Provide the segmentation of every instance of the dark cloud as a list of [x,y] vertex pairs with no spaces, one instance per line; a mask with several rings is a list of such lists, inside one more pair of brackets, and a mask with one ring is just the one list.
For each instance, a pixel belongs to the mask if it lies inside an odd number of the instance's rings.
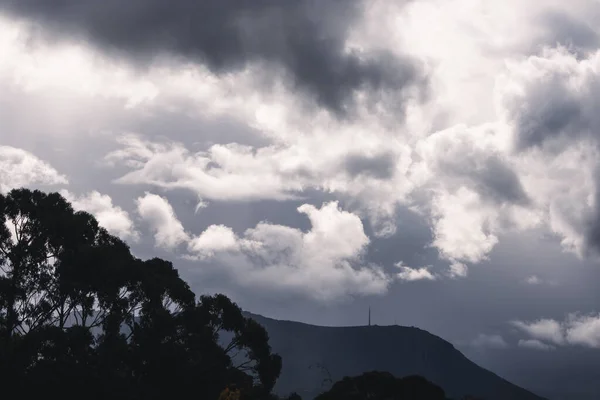
[[583,229],[585,241],[585,246],[584,250],[587,254],[585,255],[593,257],[597,260],[600,255],[600,169],[597,168],[594,175],[595,177],[594,209],[593,210],[585,221],[585,225]]
[[509,109],[514,119],[518,136],[516,145],[521,151],[528,148],[541,146],[546,142],[553,139],[559,139],[564,135],[572,132],[574,136],[580,136],[585,132],[582,128],[582,113],[580,101],[566,87],[566,77],[556,76],[551,80],[546,80],[530,88],[526,97],[511,105]]
[[344,162],[344,166],[347,172],[353,177],[363,175],[378,179],[385,180],[390,179],[394,174],[397,158],[393,153],[384,153],[373,156],[358,154],[349,155]]
[[566,14],[555,11],[551,11],[543,14],[540,18],[543,26],[547,27],[543,39],[542,43],[553,46],[558,44],[569,48],[581,55],[588,51],[596,50],[600,44],[599,37],[595,30],[584,21],[578,20],[573,17]]
[[529,204],[530,200],[522,185],[519,177],[511,165],[502,158],[493,154],[482,154],[469,156],[465,153],[462,158],[456,158],[449,161],[442,162],[439,166],[441,173],[448,174],[451,180],[456,180],[458,184],[466,183],[484,197],[488,201],[500,205],[506,203],[510,204],[525,205]]
[[503,161],[496,157],[489,157],[483,167],[474,174],[472,178],[481,193],[487,198],[499,203],[506,203],[523,205],[527,205],[530,201],[522,186],[521,181],[513,169]]
[[363,5],[362,0],[298,1],[263,0],[180,0],[169,2],[162,0],[0,0],[0,10],[38,21],[55,35],[66,36],[78,35],[106,50],[131,56],[142,65],[147,65],[155,56],[166,53],[184,60],[202,62],[215,72],[224,73],[237,70],[251,63],[259,63],[267,68],[266,79],[272,80],[272,69],[282,69],[289,77],[296,88],[308,93],[321,105],[340,115],[346,114],[352,107],[352,96],[355,90],[366,88],[377,94],[401,93],[405,87],[425,82],[416,62],[406,58],[399,58],[386,51],[369,52],[362,54],[345,51],[345,42],[350,31],[360,19]]
[[589,59],[589,64],[583,64],[577,58],[577,52],[559,53],[571,57],[580,62],[577,68],[564,57],[546,57],[547,62],[538,64],[539,71],[522,82],[523,86],[522,93],[510,95],[504,100],[509,120],[515,129],[515,147],[519,152],[533,148],[542,148],[558,154],[570,145],[582,139],[591,139],[595,144],[599,142],[598,127],[600,123],[600,116],[597,111],[600,104],[600,77],[595,71],[593,58]]
[[[593,66],[594,60],[589,65],[581,64],[576,69],[573,63],[565,61],[564,57],[557,60],[552,58],[528,81],[524,81],[523,92],[510,98],[506,104],[510,119],[515,129],[515,146],[518,151],[537,150],[550,159],[559,155],[569,149],[573,149],[578,153],[571,160],[578,165],[581,171],[594,177],[593,181],[583,184],[590,186],[573,190],[589,191],[593,196],[593,203],[589,204],[585,197],[571,200],[572,204],[567,207],[563,205],[555,209],[574,232],[564,236],[574,235],[583,242],[580,250],[587,256],[597,259],[600,253],[600,170],[598,170],[596,157],[600,148],[600,117],[598,113],[600,102],[600,79]],[[573,168],[566,161],[565,170]],[[569,55],[576,57],[571,51]]]

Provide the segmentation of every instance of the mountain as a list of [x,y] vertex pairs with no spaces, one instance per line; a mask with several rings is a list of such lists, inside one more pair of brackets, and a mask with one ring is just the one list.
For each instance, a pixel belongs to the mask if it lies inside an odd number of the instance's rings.
[[296,322],[276,320],[249,313],[245,313],[267,329],[273,350],[283,357],[283,369],[275,389],[278,394],[287,394],[294,391],[307,400],[328,389],[331,384],[345,376],[354,376],[372,370],[387,371],[396,376],[420,375],[443,388],[448,397],[459,399],[468,394],[488,400],[545,400],[540,397],[505,380],[470,361],[450,343],[423,330],[413,327],[391,326],[323,327]]

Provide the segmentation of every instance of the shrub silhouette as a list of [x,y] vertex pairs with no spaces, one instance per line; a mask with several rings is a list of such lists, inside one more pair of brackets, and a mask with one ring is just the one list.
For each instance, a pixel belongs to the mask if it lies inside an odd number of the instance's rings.
[[334,384],[329,391],[317,396],[315,400],[364,400],[368,399],[373,400],[446,400],[444,390],[420,376],[411,376],[403,378],[397,378],[387,372],[373,371],[354,377],[346,377]]

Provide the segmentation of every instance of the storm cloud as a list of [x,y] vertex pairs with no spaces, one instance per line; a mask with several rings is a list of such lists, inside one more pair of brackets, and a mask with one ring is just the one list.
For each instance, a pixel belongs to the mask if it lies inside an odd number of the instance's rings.
[[[598,284],[600,270],[592,256],[600,246],[600,117],[600,53],[596,39],[600,3],[590,0],[543,0],[492,2],[481,0],[427,0],[400,2],[381,0],[228,1],[0,0],[0,191],[23,185],[61,191],[74,205],[95,215],[103,226],[130,243],[137,257],[171,259],[196,293],[225,292],[247,310],[276,317],[329,325],[363,323],[370,305],[377,324],[415,325],[458,343],[478,357],[521,352],[529,357],[568,351],[575,342],[598,349]],[[558,322],[564,345],[540,337],[539,317]],[[576,320],[563,320],[571,312],[581,312]],[[507,323],[522,320],[528,330]],[[554,352],[530,351],[553,346]],[[417,97],[423,87],[428,97]],[[524,362],[523,369],[537,370]]]
[[295,89],[305,92],[320,105],[339,115],[346,115],[353,109],[355,91],[366,90],[375,101],[382,96],[402,99],[404,88],[424,85],[426,81],[417,61],[385,50],[349,49],[348,40],[352,30],[360,21],[364,5],[360,0],[336,0],[324,2],[313,0],[292,1],[262,0],[197,1],[185,0],[170,2],[159,0],[133,0],[125,2],[117,0],[0,0],[0,10],[41,23],[51,37],[81,37],[109,52],[134,59],[140,66],[147,65],[160,55],[175,56],[185,62],[200,62],[219,75],[240,71],[249,66],[259,66],[266,84],[272,83],[278,72],[283,72],[284,78]]

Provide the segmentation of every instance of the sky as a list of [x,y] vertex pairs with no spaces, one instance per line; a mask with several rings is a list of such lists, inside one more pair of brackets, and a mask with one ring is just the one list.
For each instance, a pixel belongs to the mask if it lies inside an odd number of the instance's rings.
[[598,0],[537,0],[293,1],[264,0],[216,2],[143,0],[0,0],[0,192],[23,186],[62,193],[76,209],[91,212],[106,229],[128,242],[136,256],[170,259],[197,294],[224,292],[246,309],[267,316],[324,325],[363,325],[371,307],[373,324],[419,326],[469,349],[513,350],[528,354],[572,348],[600,351],[600,113],[600,34]]

